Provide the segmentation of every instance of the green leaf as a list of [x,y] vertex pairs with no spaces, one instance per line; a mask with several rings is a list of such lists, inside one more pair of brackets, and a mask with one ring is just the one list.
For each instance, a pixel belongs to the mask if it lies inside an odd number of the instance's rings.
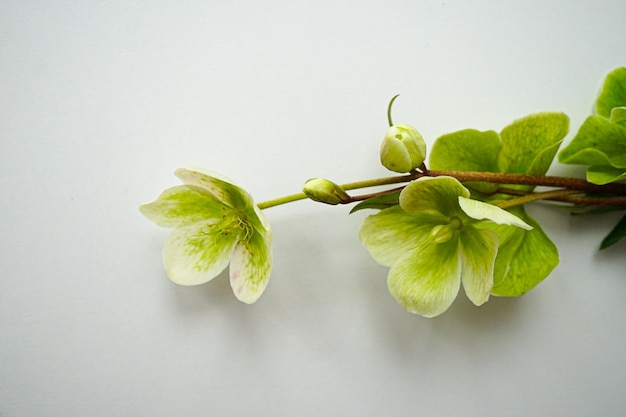
[[602,117],[609,118],[613,108],[617,107],[626,106],[626,67],[622,67],[614,70],[607,75],[601,92],[596,102],[596,113]]
[[[515,121],[501,131],[500,135],[502,142],[502,150],[499,156],[499,166],[501,172],[535,175],[544,175],[549,168],[563,139],[568,131],[569,119],[564,113],[550,112],[543,112],[530,115]],[[534,187],[523,186],[518,188],[532,189]]]
[[534,229],[527,231],[519,228],[485,224],[484,227],[497,233],[500,243],[495,264],[493,295],[510,297],[522,295],[530,290],[546,278],[559,263],[559,256],[556,246],[543,231],[538,223],[520,207],[515,207],[509,211],[531,225]]
[[610,166],[602,165],[604,166],[592,166],[588,167],[586,174],[588,181],[595,184],[602,185],[608,184],[614,182],[626,179],[626,169],[622,168],[614,168]]
[[434,170],[449,170],[472,171],[498,172],[498,155],[502,147],[502,145],[497,133],[493,131],[480,131],[472,129],[466,129],[459,131],[443,135],[436,140],[431,151],[430,158],[430,168]]
[[381,210],[395,206],[399,205],[399,199],[400,191],[396,191],[394,192],[370,198],[361,202],[354,206],[350,212],[352,214],[358,211],[365,209],[374,209]]
[[626,128],[626,107],[616,107],[611,110],[610,118],[610,122],[618,124]]
[[[484,172],[499,172],[498,161],[498,156],[502,147],[500,139],[497,133],[493,131],[480,131],[472,129],[467,129],[440,136],[434,143],[429,159],[430,169],[437,170],[450,170]],[[498,185],[482,182],[470,182],[465,185],[482,193],[490,193],[495,191]]]
[[600,250],[605,249],[615,244],[620,240],[626,237],[626,216],[624,216],[611,231],[602,241],[600,246]]
[[599,116],[589,116],[585,121],[572,141],[567,147],[563,149],[559,155],[559,161],[568,164],[591,165],[610,165],[617,168],[626,168],[626,128],[618,124],[609,122],[609,120]]

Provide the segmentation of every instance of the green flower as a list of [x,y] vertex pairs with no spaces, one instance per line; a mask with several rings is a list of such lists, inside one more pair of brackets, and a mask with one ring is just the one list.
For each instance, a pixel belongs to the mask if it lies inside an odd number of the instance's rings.
[[475,305],[481,305],[488,300],[493,284],[494,265],[499,243],[495,232],[482,228],[486,223],[518,226],[529,231],[532,227],[515,216],[493,205],[470,199],[470,192],[453,177],[423,177],[407,185],[401,193],[399,199],[399,206],[388,208],[366,218],[360,231],[361,240],[375,260],[383,265],[391,267],[388,276],[388,287],[390,292],[408,311],[428,317],[434,317],[446,311],[455,299],[462,283],[468,297]]
[[183,285],[196,285],[205,283],[217,276],[230,264],[230,281],[234,294],[240,301],[250,304],[257,300],[266,288],[272,268],[272,235],[269,223],[247,192],[220,175],[199,169],[178,169],[175,173],[185,184],[165,190],[155,201],[140,206],[140,210],[146,217],[160,226],[174,228],[163,249],[164,265],[168,276],[173,282]]

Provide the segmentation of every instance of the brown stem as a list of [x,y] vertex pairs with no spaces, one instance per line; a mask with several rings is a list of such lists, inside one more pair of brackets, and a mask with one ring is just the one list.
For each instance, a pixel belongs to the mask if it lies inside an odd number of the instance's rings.
[[450,176],[455,178],[461,182],[488,182],[492,183],[556,187],[588,192],[601,192],[626,194],[626,184],[618,183],[614,183],[603,185],[599,185],[591,183],[583,179],[557,176],[537,176],[522,174],[479,172],[451,171],[431,171],[419,176],[429,175],[434,177],[441,176]]

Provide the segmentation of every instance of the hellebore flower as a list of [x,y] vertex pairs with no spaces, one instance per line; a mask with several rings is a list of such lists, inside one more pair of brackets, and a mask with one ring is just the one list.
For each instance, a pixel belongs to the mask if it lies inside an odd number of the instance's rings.
[[408,311],[428,317],[434,317],[446,311],[455,299],[462,283],[468,298],[476,305],[481,305],[488,300],[493,284],[494,264],[498,248],[498,238],[495,232],[481,228],[487,222],[516,226],[529,230],[530,226],[515,216],[493,205],[470,199],[470,192],[453,177],[423,177],[412,182],[404,188],[399,197],[399,206],[388,208],[366,218],[360,230],[360,239],[376,261],[383,265],[391,267],[388,276],[388,287],[390,292]]
[[185,184],[167,189],[154,201],[141,206],[139,211],[159,226],[174,228],[163,248],[163,261],[168,276],[173,282],[183,285],[196,285],[205,283],[217,276],[230,264],[230,281],[234,294],[240,301],[250,304],[255,302],[266,288],[272,268],[272,235],[269,222],[247,192],[220,175],[202,169],[177,169],[175,173]]
[[426,145],[421,135],[416,128],[408,124],[400,124],[389,127],[382,142],[380,150],[380,160],[383,166],[392,171],[402,173],[409,172],[421,166],[425,159],[426,153]]

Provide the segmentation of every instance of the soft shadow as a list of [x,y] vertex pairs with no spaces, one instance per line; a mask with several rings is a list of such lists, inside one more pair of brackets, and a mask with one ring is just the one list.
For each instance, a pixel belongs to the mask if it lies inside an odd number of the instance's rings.
[[[338,335],[354,334],[390,348],[399,355],[410,354],[417,348],[430,348],[444,343],[486,343],[480,341],[501,337],[511,328],[520,327],[520,316],[525,315],[529,306],[524,297],[512,299],[494,297],[482,307],[473,306],[461,289],[456,301],[446,313],[434,319],[428,319],[406,312],[388,292],[386,282],[387,268],[376,264],[359,242],[357,234],[362,218],[329,210],[328,216],[298,213],[297,218],[283,215],[273,224],[275,261],[272,277],[265,293],[256,304],[249,306],[237,301],[231,291],[227,270],[208,283],[197,287],[180,287],[172,284],[168,290],[172,306],[180,320],[189,321],[202,320],[209,326],[215,321],[232,329],[232,339],[245,335],[247,344],[264,346],[268,336],[263,330],[285,335],[281,337],[331,349]],[[347,332],[345,323],[353,323],[354,327]]]

